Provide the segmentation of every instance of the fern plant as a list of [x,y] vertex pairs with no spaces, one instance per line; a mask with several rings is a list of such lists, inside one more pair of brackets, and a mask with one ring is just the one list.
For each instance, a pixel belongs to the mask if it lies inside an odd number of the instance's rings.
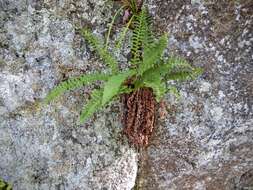
[[[80,117],[80,122],[82,123],[96,112],[118,97],[125,97],[126,116],[124,123],[126,127],[125,131],[131,142],[137,145],[147,145],[149,137],[154,125],[153,120],[147,125],[145,117],[154,118],[153,109],[151,116],[149,110],[154,108],[154,104],[159,103],[161,99],[168,91],[178,95],[176,88],[167,85],[167,81],[172,80],[182,80],[193,79],[201,73],[201,68],[194,68],[188,63],[184,59],[172,56],[167,59],[163,58],[163,53],[168,43],[168,38],[167,33],[156,39],[151,30],[151,24],[147,9],[143,8],[141,12],[134,14],[132,23],[134,27],[131,42],[131,58],[129,61],[131,66],[128,69],[120,70],[116,59],[107,47],[107,42],[103,43],[88,29],[82,29],[81,32],[83,36],[109,68],[109,72],[105,74],[98,72],[91,74],[87,74],[74,78],[68,80],[61,83],[52,90],[46,97],[46,102],[50,101],[67,91],[75,89],[97,81],[104,81],[99,89],[95,89],[91,94],[91,98],[82,111]],[[150,98],[142,102],[142,100],[150,96]],[[140,105],[141,102],[146,105]],[[130,123],[130,120],[135,122]]]

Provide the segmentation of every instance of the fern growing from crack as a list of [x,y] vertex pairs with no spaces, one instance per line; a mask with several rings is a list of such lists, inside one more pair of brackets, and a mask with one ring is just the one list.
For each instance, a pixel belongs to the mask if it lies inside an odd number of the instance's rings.
[[[158,103],[165,94],[165,93],[170,92],[178,96],[178,93],[175,87],[171,86],[167,87],[165,83],[169,80],[185,80],[192,79],[198,76],[203,71],[199,68],[194,68],[188,63],[184,59],[172,56],[167,61],[163,57],[163,53],[168,43],[168,37],[166,34],[157,39],[156,40],[151,30],[151,23],[147,9],[143,8],[141,12],[134,14],[130,20],[134,26],[133,35],[131,39],[132,44],[131,49],[132,57],[130,61],[131,67],[123,71],[119,70],[118,62],[111,52],[107,49],[108,39],[104,45],[89,29],[82,29],[81,32],[86,41],[95,49],[97,53],[106,65],[110,68],[110,72],[106,74],[99,73],[83,75],[82,76],[70,79],[61,83],[52,90],[45,99],[48,102],[54,99],[66,91],[81,87],[99,80],[105,82],[99,89],[95,89],[91,94],[90,100],[82,110],[80,118],[80,122],[83,122],[114,99],[122,94],[131,93],[141,88],[151,88]],[[126,81],[130,79],[133,86],[127,86]],[[119,41],[122,42],[122,36],[125,36],[126,30],[125,29],[123,35],[120,35]],[[129,28],[131,23],[127,23]],[[116,44],[116,49],[118,48]]]

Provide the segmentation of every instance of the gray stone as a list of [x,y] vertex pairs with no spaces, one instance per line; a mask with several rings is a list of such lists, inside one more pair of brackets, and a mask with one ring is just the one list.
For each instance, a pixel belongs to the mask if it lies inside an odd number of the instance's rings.
[[253,153],[253,114],[252,110],[253,96],[253,62],[252,37],[253,29],[252,2],[248,1],[233,2],[229,1],[210,1],[188,4],[183,1],[172,2],[158,1],[151,1],[157,6],[150,6],[152,13],[155,17],[157,25],[170,33],[172,39],[169,52],[181,55],[191,61],[193,65],[202,67],[206,70],[199,79],[179,86],[181,99],[177,101],[172,97],[168,95],[165,100],[167,104],[167,116],[164,120],[160,120],[155,133],[152,145],[143,154],[139,171],[137,185],[140,189],[150,190],[179,189],[222,189],[226,190],[239,189],[252,189]]
[[[169,83],[177,86],[182,96],[179,100],[168,93],[164,99],[167,106],[166,118],[158,120],[155,132],[148,148],[139,152],[128,144],[126,138],[121,134],[122,128],[120,121],[120,105],[118,101],[96,114],[84,124],[80,125],[78,119],[80,111],[87,100],[92,86],[85,87],[65,94],[49,105],[44,105],[40,102],[54,86],[66,78],[99,70],[106,71],[106,67],[94,54],[78,32],[78,28],[88,26],[101,37],[105,35],[110,21],[117,8],[110,1],[94,0],[65,0],[61,1],[49,0],[42,1],[28,0],[1,0],[0,5],[0,149],[0,177],[12,183],[16,190],[95,189],[131,190],[132,188],[149,190],[188,189],[253,189],[252,179],[253,173],[253,113],[252,109],[253,97],[253,15],[252,17],[253,5],[251,0],[237,1],[181,1],[148,0],[147,4],[154,21],[155,30],[158,35],[168,31],[170,35],[169,47],[165,54],[175,54],[186,58],[192,65],[204,68],[204,74],[195,81],[180,83]],[[121,68],[125,67],[129,49],[126,45],[123,50],[124,55],[119,57],[121,61]],[[112,38],[114,42],[121,25],[117,24],[113,29]]]
[[[134,186],[137,172],[137,153],[133,148],[129,147],[121,133],[122,128],[119,121],[118,104],[114,105],[114,111],[109,108],[83,125],[78,124],[79,113],[82,108],[81,102],[87,102],[89,87],[72,93],[68,93],[57,101],[48,106],[40,103],[52,87],[64,78],[79,74],[84,71],[88,73],[104,67],[102,63],[91,57],[90,52],[86,50],[86,45],[80,35],[75,32],[75,28],[80,27],[75,21],[83,22],[81,26],[85,26],[89,21],[102,36],[106,29],[106,22],[110,17],[110,13],[105,19],[102,13],[112,5],[103,1],[63,1],[59,4],[55,1],[46,2],[34,1],[3,1],[1,5],[1,27],[1,41],[0,58],[1,62],[0,69],[0,161],[0,177],[13,184],[14,188],[19,190],[36,189],[99,189],[103,188],[112,189],[130,189]],[[72,10],[76,13],[73,18],[69,15]]]

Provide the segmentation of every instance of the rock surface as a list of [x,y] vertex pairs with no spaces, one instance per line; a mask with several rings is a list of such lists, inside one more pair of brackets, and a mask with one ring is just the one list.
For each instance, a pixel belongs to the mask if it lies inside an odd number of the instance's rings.
[[[80,126],[78,122],[79,113],[82,108],[82,102],[86,101],[89,96],[90,88],[81,89],[67,94],[51,105],[46,106],[39,104],[53,86],[68,77],[105,68],[101,62],[87,49],[87,45],[75,29],[77,27],[91,25],[102,35],[106,30],[112,4],[101,1],[31,1],[21,0],[19,1],[1,1],[0,6],[1,12],[0,70],[0,164],[0,177],[13,184],[15,190],[42,189],[49,190],[76,189],[123,189],[128,190],[134,186],[137,172],[137,153],[124,142],[121,132],[122,128],[119,121],[118,104],[113,105],[88,123]],[[109,13],[105,18],[105,13]]]
[[[129,146],[121,132],[122,128],[119,117],[120,106],[117,102],[97,114],[81,127],[78,123],[78,117],[83,104],[89,96],[91,86],[67,93],[49,106],[39,104],[53,86],[69,77],[106,68],[89,48],[76,29],[85,26],[92,27],[93,31],[102,37],[106,33],[109,21],[117,8],[110,1],[96,0],[64,0],[60,1],[50,0],[41,1],[29,0],[2,0],[0,4],[0,177],[14,185],[14,189],[21,190],[101,189],[130,190],[134,187],[146,190],[189,189],[204,190],[215,189],[228,190],[253,188],[253,76],[253,4],[251,0],[191,1],[180,0],[176,1],[148,0],[147,5],[154,19],[157,33],[169,32],[170,36],[168,52],[183,56],[194,65],[203,67],[206,72],[197,80],[177,85],[182,97],[178,100],[168,94],[165,99],[167,107],[167,113],[164,120],[159,120],[151,145],[146,150],[138,151]],[[119,30],[118,24],[113,30]],[[127,58],[121,57],[122,63]],[[127,55],[128,50],[124,49]]]
[[197,1],[186,3],[180,0],[175,3],[160,1],[153,1],[154,6],[150,8],[161,31],[169,31],[171,39],[171,51],[184,56],[195,65],[203,67],[205,71],[199,80],[179,86],[182,97],[178,102],[170,96],[166,97],[168,115],[159,125],[153,140],[152,146],[143,153],[141,166],[139,172],[139,189],[152,190],[177,189],[216,190],[253,189],[253,114],[252,110],[253,96],[253,14],[253,1],[215,1],[205,2]]

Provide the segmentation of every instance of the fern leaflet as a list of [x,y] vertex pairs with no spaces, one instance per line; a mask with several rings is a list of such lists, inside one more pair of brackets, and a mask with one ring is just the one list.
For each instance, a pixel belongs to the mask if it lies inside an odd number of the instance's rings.
[[144,46],[148,46],[149,45],[152,38],[151,31],[149,27],[150,24],[149,23],[147,10],[145,9],[143,9],[139,15],[135,15],[135,19],[133,22],[135,28],[133,32],[132,41],[131,54],[132,52],[132,58],[130,62],[134,65],[138,65],[142,60],[142,51]]
[[194,79],[197,75],[194,73],[196,73],[194,68],[193,70],[173,72],[169,72],[165,77],[165,78],[167,81],[170,80],[177,80],[182,81],[190,79]]
[[96,74],[92,74],[82,75],[78,77],[69,79],[69,80],[62,82],[52,90],[51,91],[47,96],[45,99],[45,102],[48,103],[52,100],[54,99],[65,92],[73,89],[78,88],[90,83],[94,82],[98,80],[102,80],[104,81],[108,79],[110,75],[104,74],[94,73]]
[[[183,75],[187,73],[188,73],[194,76],[200,74],[202,70],[198,68],[194,68],[186,61],[180,58],[174,57],[170,57],[167,61],[166,63],[161,62],[161,64],[157,65],[156,64],[154,68],[151,68],[144,72],[143,77],[144,78],[149,78],[150,76],[154,77],[154,75],[159,75],[162,77],[168,76],[171,74],[176,74],[182,72]],[[173,78],[176,79],[176,76]],[[179,77],[181,76],[179,75],[178,75]]]
[[146,87],[152,88],[154,94],[157,102],[159,102],[162,97],[163,97],[166,92],[166,85],[164,81],[162,81],[162,77],[160,76],[158,72],[148,72],[150,73],[145,73],[142,78],[142,85]]
[[160,102],[161,98],[165,95],[166,91],[166,87],[165,83],[160,80],[161,81],[145,81],[144,84],[147,88],[148,87],[152,88],[154,94],[157,102]]
[[193,69],[193,68],[186,60],[175,56],[171,56],[167,61],[166,66],[168,71],[178,69],[178,70],[185,69],[191,69],[189,70]]
[[141,75],[146,71],[155,65],[156,62],[159,61],[162,56],[163,53],[165,48],[166,48],[168,39],[167,40],[167,35],[163,35],[159,40],[150,47],[148,47],[144,49],[143,62],[140,64],[139,69],[139,74]]
[[102,108],[102,101],[103,89],[98,89],[100,90],[95,89],[97,90],[93,90],[93,92],[91,94],[91,99],[89,101],[84,107],[81,113],[80,118],[80,123],[82,123],[86,120],[97,111],[101,108]]
[[128,22],[126,26],[120,34],[120,36],[118,40],[117,38],[116,45],[115,49],[118,50],[122,47],[122,44],[124,40],[128,30],[129,30],[129,28],[134,18],[134,16],[132,16]]
[[116,95],[119,94],[120,87],[121,87],[123,82],[130,76],[134,74],[134,72],[133,70],[129,70],[129,71],[124,72],[117,75],[114,75],[108,79],[108,80],[105,84],[103,96],[102,103],[102,105],[104,105],[109,101]]
[[[186,60],[180,58],[172,57],[171,57],[166,65],[168,69],[162,68],[161,67],[160,72],[162,72],[165,74],[164,76],[166,80],[183,80],[194,79],[202,73],[204,71],[200,68],[195,68],[190,65]],[[167,69],[167,73],[166,71]]]
[[118,62],[116,60],[110,53],[107,49],[102,46],[98,38],[91,33],[88,29],[82,29],[82,31],[81,31],[84,37],[91,45],[97,52],[104,62],[111,68],[113,74],[118,72]]

